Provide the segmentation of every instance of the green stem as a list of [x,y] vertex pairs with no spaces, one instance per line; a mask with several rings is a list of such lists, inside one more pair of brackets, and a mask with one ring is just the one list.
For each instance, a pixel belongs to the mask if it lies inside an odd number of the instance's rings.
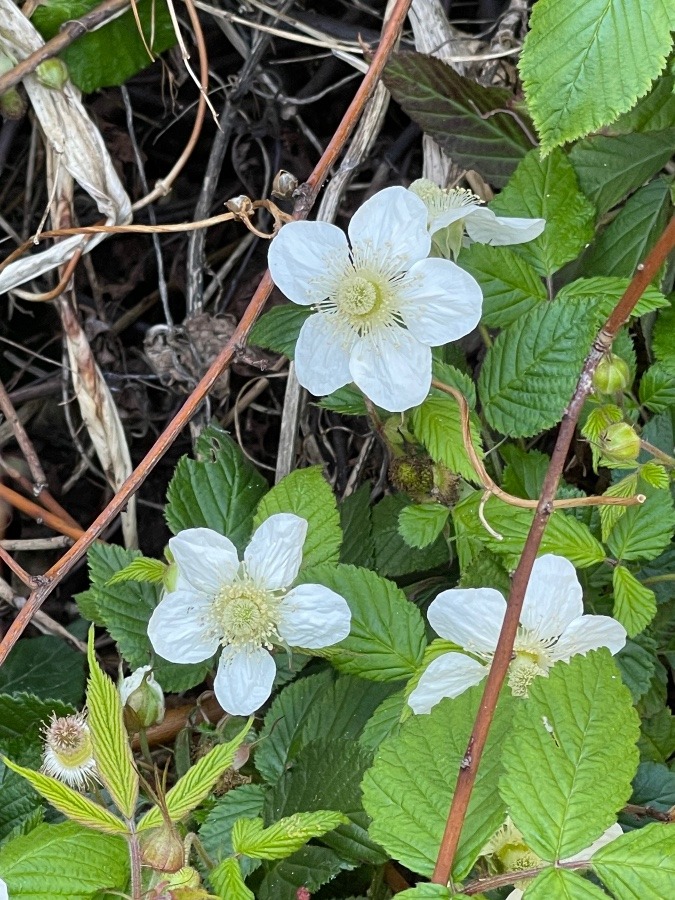
[[127,839],[129,850],[131,881],[131,894],[132,900],[142,900],[142,884],[140,847],[134,821],[129,819],[127,823],[129,830]]
[[645,579],[642,579],[641,583],[644,585],[663,583],[673,581],[675,581],[675,573],[661,574],[663,575],[652,576]]
[[656,458],[665,466],[669,468],[675,468],[675,458],[669,455],[644,439],[641,439],[640,444],[641,448]]

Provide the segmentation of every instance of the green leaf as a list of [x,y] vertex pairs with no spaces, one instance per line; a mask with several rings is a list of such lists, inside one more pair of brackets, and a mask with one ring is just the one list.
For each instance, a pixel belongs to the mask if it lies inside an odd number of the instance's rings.
[[[640,0],[569,0],[565,4],[553,0],[539,0],[533,9],[519,66],[528,107],[537,128],[545,154],[555,147],[599,129],[615,120],[619,114],[628,111],[638,98],[645,94],[664,66],[670,49],[670,30],[673,24],[672,8],[666,0],[656,0],[646,5]],[[620,72],[620,78],[610,76]]]
[[[244,741],[251,727],[252,719],[251,717],[237,736],[227,743],[218,744],[196,762],[188,771],[167,793],[165,798],[166,810],[172,822],[178,822],[199,805],[207,796],[217,781],[227,769],[231,767],[238,749]],[[137,827],[139,831],[161,825],[163,821],[161,810],[156,806],[142,817]]]
[[[133,11],[130,10],[102,27],[85,33],[59,55],[68,66],[71,79],[85,94],[106,86],[120,85],[153,62],[139,34]],[[150,3],[146,0],[137,0],[138,13],[146,43],[155,56],[174,45],[176,39],[166,3],[162,0]],[[33,12],[32,21],[46,41],[55,36],[65,22],[77,19],[97,6],[97,0],[46,0]]]
[[313,812],[296,813],[278,820],[265,829],[263,819],[240,819],[234,824],[232,832],[232,841],[235,852],[259,859],[273,860],[286,858],[298,850],[311,839],[320,837],[342,824],[347,824],[350,820],[340,812],[325,810],[318,810]]
[[656,358],[672,373],[675,369],[675,304],[669,304],[667,308],[660,312],[653,331],[653,351]]
[[[599,324],[610,315],[626,291],[630,283],[630,279],[608,276],[597,276],[590,278],[580,278],[562,287],[556,297],[556,302],[576,302],[582,304],[592,304],[597,308]],[[639,317],[649,312],[668,306],[668,301],[661,291],[650,285],[646,288],[630,316]],[[614,352],[618,352],[615,346]]]
[[628,194],[642,185],[655,174],[659,172],[670,158],[675,141],[675,129],[671,128],[660,132],[654,131],[643,134],[637,133],[615,136],[596,135],[578,143],[572,148],[569,157],[576,172],[581,189],[593,203],[600,214],[604,214]]
[[654,592],[641,584],[627,568],[619,565],[614,568],[613,575],[614,606],[613,611],[614,617],[625,627],[629,637],[633,637],[643,631],[656,615],[656,601]]
[[380,704],[364,727],[359,741],[362,746],[373,752],[378,749],[383,740],[398,733],[400,723],[406,704],[405,691],[400,691],[391,695]]
[[666,763],[675,752],[675,719],[670,710],[664,707],[655,714],[644,719],[642,725],[642,731],[638,745],[643,760],[661,763]]
[[557,302],[541,306],[515,322],[499,334],[488,353],[481,371],[478,384],[485,415],[490,425],[502,434],[517,437],[528,437],[551,427],[560,421],[564,409],[573,393],[580,372],[594,336],[595,326],[593,310],[576,305]]
[[233,857],[224,860],[209,872],[209,879],[221,900],[255,900],[255,894],[245,885],[239,861]]
[[565,869],[555,869],[551,868],[545,870],[532,882],[527,887],[527,900],[550,900],[554,897],[558,900],[607,900],[607,894],[576,873]]
[[525,315],[548,299],[544,285],[539,275],[529,263],[515,252],[506,247],[494,247],[479,243],[475,243],[460,253],[459,264],[479,282],[483,293],[483,306],[482,323],[491,328],[503,328]]
[[[639,767],[633,782],[633,793],[631,797],[631,803],[640,806],[651,807],[661,812],[667,812],[675,803],[675,774],[664,765],[651,762],[642,762]],[[643,827],[646,823],[642,817],[638,818],[634,816],[623,813],[620,819],[634,827]]]
[[363,393],[354,385],[348,384],[330,394],[323,397],[317,404],[320,407],[343,415],[358,416],[366,416],[368,412],[365,402]]
[[[25,830],[28,831],[40,823],[44,813],[44,804],[42,799],[34,790],[25,779],[7,767],[0,761],[0,795],[2,802],[0,809],[0,845],[9,837],[13,837]],[[39,765],[40,752],[37,747],[22,748],[18,741],[3,743],[3,751],[16,762],[25,765]]]
[[40,743],[40,736],[43,723],[49,720],[53,712],[56,717],[71,715],[75,710],[72,706],[53,700],[44,700],[27,693],[17,693],[11,696],[0,694],[0,742],[4,745],[13,739],[19,739],[22,744],[28,744],[34,741]]
[[280,818],[298,812],[310,812],[332,808],[339,809],[351,822],[325,834],[321,840],[348,862],[367,862],[373,865],[380,865],[387,859],[367,831],[368,818],[362,808],[359,783],[371,760],[371,756],[356,741],[338,740],[328,742],[316,741],[309,744],[295,757],[293,765],[268,793],[264,816],[266,823],[271,825]]
[[[96,613],[92,618],[95,623],[106,627],[111,636],[117,643],[121,654],[132,669],[148,664],[154,659],[154,653],[147,634],[148,622],[153,611],[159,602],[161,593],[157,585],[140,582],[128,582],[118,585],[107,584],[111,577],[138,556],[137,552],[97,542],[89,550],[87,556],[91,586],[89,591],[76,597],[82,613]],[[166,692],[177,692],[189,689],[203,680],[210,666],[210,660],[197,664],[183,665],[174,664],[156,657],[153,668],[155,677]],[[86,597],[85,608],[80,605],[82,597]]]
[[115,573],[108,581],[109,586],[129,581],[152,582],[150,583],[162,584],[167,565],[159,560],[142,556],[138,556],[129,565]]
[[501,187],[515,168],[517,162],[532,145],[524,130],[505,110],[511,105],[512,95],[508,89],[482,86],[473,79],[459,75],[447,64],[436,58],[417,53],[394,53],[390,57],[383,74],[383,81],[407,115],[440,144],[460,167],[475,169],[491,184]]
[[[372,768],[366,773],[362,786],[364,807],[373,820],[369,832],[393,857],[415,872],[428,876],[433,872],[459,770],[464,757],[482,693],[481,685],[452,700],[444,699],[427,715],[413,716],[406,721],[398,734],[381,744]],[[498,780],[502,770],[500,748],[510,728],[515,701],[506,692],[501,698],[492,725],[471,798],[453,868],[453,879],[459,881],[467,875],[486,842],[503,823],[506,811],[497,789]]]
[[57,896],[69,900],[89,900],[100,891],[105,889],[125,892],[128,879],[128,848],[123,838],[100,834],[71,823],[55,824],[42,824],[25,835],[20,836],[0,847],[0,871],[8,887],[10,897],[17,900],[54,900]]
[[288,475],[263,497],[258,507],[254,520],[255,528],[275,513],[291,513],[306,519],[308,523],[308,529],[303,550],[303,569],[338,560],[342,538],[342,532],[334,494],[324,477],[320,466],[296,470]]
[[88,650],[89,678],[87,694],[88,718],[97,770],[114,803],[127,820],[133,817],[138,797],[139,776],[135,765],[123,719],[122,703],[117,689],[99,667],[94,650],[94,626],[89,630]]
[[672,498],[668,492],[658,491],[650,494],[644,504],[627,508],[625,513],[614,526],[607,539],[607,544],[614,557],[618,560],[655,559],[670,543],[675,527],[675,511]]
[[549,276],[578,255],[593,238],[595,213],[593,206],[579,189],[576,173],[566,156],[558,149],[542,160],[537,150],[531,150],[520,164],[506,187],[489,206],[498,215],[546,218],[545,231],[534,240],[518,246],[517,251],[540,275]]
[[0,669],[0,693],[6,694],[24,691],[42,699],[56,698],[65,703],[79,704],[83,700],[85,679],[83,655],[69,646],[64,640],[50,635],[21,639],[15,646]]
[[251,330],[247,341],[248,345],[258,346],[286,356],[290,359],[294,359],[295,346],[303,324],[313,313],[313,308],[294,304],[286,304],[274,307],[263,314],[256,322]]
[[420,883],[416,887],[402,891],[396,895],[401,900],[461,900],[466,896],[461,894],[455,894],[451,895],[448,887],[441,885],[429,883]]
[[663,231],[670,216],[671,206],[669,183],[664,178],[657,178],[631,196],[617,215],[595,241],[583,258],[582,269],[584,274],[631,277],[639,264],[643,262]]
[[675,829],[659,823],[654,823],[632,832],[625,834],[596,852],[593,857],[593,868],[609,890],[622,900],[662,900],[672,894],[672,887],[675,882]]
[[233,440],[224,432],[212,426],[200,435],[196,448],[198,459],[181,458],[167,490],[166,520],[173,533],[192,527],[207,527],[229,537],[242,553],[251,534],[253,515],[259,502],[267,490],[267,485]]
[[382,575],[396,578],[416,572],[425,572],[447,563],[449,554],[446,540],[441,536],[432,544],[420,550],[412,548],[403,540],[398,530],[398,521],[400,513],[409,504],[403,494],[392,494],[385,497],[372,508],[373,530],[375,549],[376,569]]
[[[261,814],[264,802],[265,790],[261,784],[243,784],[218,797],[215,803],[210,809],[199,831],[199,837],[208,856],[217,863],[234,852],[232,842],[232,829],[235,822],[242,817],[255,818]],[[258,866],[259,862],[246,859],[240,860],[245,877]]]
[[303,580],[322,584],[344,597],[349,605],[352,616],[350,635],[330,650],[330,661],[339,671],[375,681],[394,681],[410,677],[421,663],[426,643],[424,622],[418,609],[395,584],[369,570],[345,565],[319,567],[303,575]]
[[675,77],[669,74],[663,74],[655,83],[651,91],[644,97],[637,102],[633,109],[619,117],[612,125],[611,132],[616,133],[624,133],[657,131],[666,129],[675,126]]
[[663,412],[670,407],[675,406],[675,372],[658,363],[649,368],[643,375],[639,387],[639,395],[640,403],[655,413]]
[[30,783],[33,788],[61,813],[79,824],[106,834],[125,834],[127,830],[126,824],[110,812],[92,801],[82,794],[54,778],[21,766],[3,757],[3,763]]
[[507,598],[511,587],[511,580],[507,570],[496,554],[489,550],[483,550],[475,557],[469,565],[463,568],[460,580],[457,586],[463,588],[479,588],[488,587],[499,591]]
[[330,849],[309,844],[289,857],[270,866],[266,875],[257,891],[257,900],[297,900],[299,888],[303,887],[312,894],[338,874],[340,870],[348,866]]
[[540,451],[534,450],[526,451],[514,444],[505,444],[498,449],[507,464],[503,472],[502,483],[503,489],[516,496],[528,499],[538,499],[540,494],[544,479],[550,463],[550,457]]
[[340,562],[365,567],[372,567],[374,563],[375,548],[372,531],[372,520],[370,500],[370,483],[364,483],[356,491],[345,498],[339,506],[340,520],[343,533],[343,540],[340,552]]
[[[467,480],[476,482],[478,477],[466,451],[463,440],[459,406],[454,398],[433,388],[430,396],[413,410],[410,423],[413,433],[425,446],[432,458],[437,462],[442,462],[453,472],[462,476]],[[472,443],[478,457],[483,458],[479,421],[474,413],[470,415],[470,425]]]
[[585,849],[616,821],[616,814],[630,797],[632,779],[638,764],[637,741],[639,724],[628,689],[622,684],[608,650],[602,649],[585,655],[577,654],[568,663],[557,662],[546,677],[535,679],[529,689],[529,698],[518,705],[503,750],[505,774],[500,783],[500,791],[515,824],[522,833],[528,846],[543,859],[553,861],[568,858]]
[[635,704],[648,692],[655,669],[655,650],[651,650],[644,646],[645,638],[641,637],[640,642],[629,640],[619,653],[615,656],[615,660],[621,672],[623,680],[631,692]]
[[449,508],[437,503],[429,503],[406,506],[400,513],[398,532],[409,546],[420,549],[432,544],[442,532],[450,514]]

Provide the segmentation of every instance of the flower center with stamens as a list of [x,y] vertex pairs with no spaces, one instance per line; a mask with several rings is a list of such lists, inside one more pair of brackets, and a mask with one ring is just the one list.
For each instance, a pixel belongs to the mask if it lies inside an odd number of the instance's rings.
[[276,636],[278,611],[281,598],[277,598],[272,592],[262,589],[249,579],[241,579],[221,588],[213,603],[212,612],[215,627],[220,637],[223,646],[231,645],[251,648],[263,646],[270,647],[272,639]]
[[356,273],[344,281],[340,286],[335,300],[341,312],[350,318],[356,318],[367,316],[381,301],[381,293],[377,285],[370,280]]
[[79,767],[92,758],[92,745],[90,731],[81,716],[73,715],[59,718],[53,716],[52,720],[45,732],[45,740],[52,751],[58,758],[62,765],[69,767]]
[[553,663],[547,651],[548,647],[546,643],[536,638],[521,633],[516,639],[514,648],[515,656],[509,667],[508,683],[514,695],[527,698],[529,687],[535,678],[546,674]]

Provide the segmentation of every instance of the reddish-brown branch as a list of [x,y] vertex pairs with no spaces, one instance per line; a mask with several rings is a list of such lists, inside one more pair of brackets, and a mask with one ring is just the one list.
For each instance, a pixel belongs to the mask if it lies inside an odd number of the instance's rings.
[[57,514],[44,508],[0,482],[0,499],[4,500],[12,506],[38,521],[45,524],[59,533],[77,540],[83,536],[85,532],[77,524],[73,525]]
[[432,879],[433,883],[446,885],[449,881],[453,862],[478,769],[498,700],[511,659],[526,588],[545,528],[553,508],[552,504],[582,407],[591,388],[592,376],[599,361],[608,350],[621,325],[626,321],[637,302],[675,245],[675,217],[669,224],[644,263],[640,265],[628,288],[596,338],[586,360],[574,394],[564,414],[555,446],[543,485],[537,509],[517,568],[514,574],[505,617],[477,716],[465,755],[465,764],[459,771],[457,783]]
[[[42,578],[42,585],[34,591],[10,627],[0,645],[0,666],[29,622],[31,617],[59,582],[73,567],[113,518],[121,512],[129,498],[140,486],[199,407],[238,349],[243,345],[250,330],[261,311],[273,287],[270,275],[266,271],[234,333],[180,410],[133,473],[129,477],[104,510],[70,549]],[[385,26],[380,43],[372,58],[371,65],[333,137],[306,183],[299,190],[299,197],[293,216],[295,220],[306,218],[322,185],[356,124],[368,99],[376,86],[408,12],[411,0],[398,0]]]

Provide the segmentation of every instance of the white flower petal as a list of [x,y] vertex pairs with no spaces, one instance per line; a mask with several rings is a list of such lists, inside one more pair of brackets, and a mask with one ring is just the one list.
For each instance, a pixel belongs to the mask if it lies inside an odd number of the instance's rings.
[[520,889],[516,888],[507,895],[506,900],[521,900],[524,896],[524,892]]
[[391,412],[399,412],[420,404],[427,396],[431,383],[431,349],[422,344],[409,332],[398,326],[392,326],[380,332],[375,332],[357,341],[352,351],[350,362],[351,375],[355,383],[373,403]]
[[223,650],[214,682],[214,691],[219,703],[225,711],[233,715],[249,715],[257,710],[270,696],[276,672],[274,660],[270,653],[263,648],[248,650],[236,650],[230,645]]
[[427,207],[420,198],[403,187],[390,187],[378,192],[366,201],[354,214],[348,228],[349,237],[353,250],[370,251],[390,263],[394,258],[399,262],[401,272],[405,271],[415,262],[428,256],[431,246],[431,240],[427,228]]
[[349,250],[346,237],[339,227],[328,223],[299,221],[291,222],[284,226],[272,241],[268,254],[268,264],[272,278],[279,289],[292,301],[301,305],[310,305],[328,297],[326,285],[331,281],[329,275],[349,267]]
[[349,365],[349,336],[340,325],[337,315],[333,313],[319,313],[309,317],[303,324],[295,348],[295,364],[296,376],[300,384],[317,397],[331,393],[352,380]]
[[408,703],[416,714],[429,713],[433,707],[444,698],[454,698],[478,683],[487,675],[488,667],[461,653],[449,652],[432,660],[409,697]]
[[539,639],[548,639],[561,635],[567,625],[583,613],[583,593],[573,564],[566,558],[552,554],[546,554],[536,559],[526,591],[520,618],[520,624]]
[[492,653],[496,647],[506,609],[506,601],[499,591],[489,588],[460,588],[441,592],[430,604],[427,614],[428,621],[434,630],[440,636],[476,653]]
[[174,663],[196,663],[207,659],[215,653],[219,644],[218,635],[214,635],[209,623],[211,604],[209,599],[197,594],[177,591],[166,595],[153,612],[148,624],[148,636],[154,649],[162,658]]
[[482,310],[483,296],[480,286],[471,275],[449,260],[434,258],[423,260],[413,265],[397,288],[401,298],[399,310],[410,333],[422,343],[431,346],[437,346],[457,340],[472,331],[479,322]]
[[6,884],[4,880],[0,879],[0,900],[9,900],[8,890]]
[[564,860],[564,863],[589,861],[595,852],[615,840],[623,834],[623,830],[619,824],[617,823],[611,826],[595,841],[588,847],[579,853]]
[[308,649],[316,649],[332,645],[346,638],[350,631],[351,619],[350,607],[342,596],[322,585],[316,584],[302,584],[290,591],[281,603],[278,634],[288,645]]
[[[145,675],[152,672],[152,666],[145,665],[133,671],[131,675],[124,678],[118,688],[122,705],[125,705],[130,695],[140,687]],[[153,683],[158,684],[151,673],[146,680],[147,684]]]
[[464,219],[476,210],[483,208],[477,203],[469,203],[465,205],[447,209],[432,215],[429,225],[429,230],[432,235],[438,231],[459,220]]
[[627,635],[625,628],[617,621],[610,616],[590,615],[583,615],[571,622],[564,630],[560,638],[549,652],[554,660],[568,660],[574,655],[603,647],[607,647],[613,655],[625,646]]
[[497,217],[491,210],[484,207],[476,207],[466,219],[465,226],[468,236],[474,241],[496,246],[520,244],[536,239],[544,230],[547,221],[541,218],[529,219],[525,218]]
[[183,531],[169,540],[169,547],[180,572],[182,587],[187,582],[194,590],[213,597],[224,585],[231,583],[238,572],[239,564],[236,548],[228,538],[209,528],[194,528]]
[[283,589],[292,584],[298,573],[302,560],[303,547],[308,527],[308,520],[293,514],[281,513],[270,516],[258,527],[245,551],[244,558],[248,574],[259,586],[271,591]]

